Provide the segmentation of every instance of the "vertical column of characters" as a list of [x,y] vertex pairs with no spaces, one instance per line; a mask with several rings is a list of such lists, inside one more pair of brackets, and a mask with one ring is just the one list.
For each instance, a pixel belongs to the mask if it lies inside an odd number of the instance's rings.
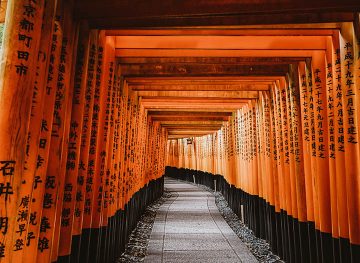
[[[112,176],[111,170],[114,166],[115,160],[115,154],[118,148],[114,149],[114,143],[118,143],[118,138],[115,139],[115,133],[118,134],[118,129],[115,130],[115,125],[114,121],[119,107],[115,107],[117,102],[119,99],[119,91],[117,71],[118,70],[116,66],[115,61],[111,60],[109,63],[109,69],[107,79],[105,83],[107,87],[106,110],[105,123],[104,128],[104,140],[107,140],[107,148],[106,150],[107,154],[106,158],[107,158],[105,170],[104,188],[103,203],[103,219],[102,226],[107,226],[109,218],[115,215],[117,209],[114,207],[115,199],[117,199],[117,193],[115,187],[118,182],[118,177],[115,173],[114,179]],[[109,133],[108,138],[105,137],[105,133]]]
[[300,98],[301,94],[299,80],[300,73],[297,66],[292,65],[291,70],[289,90],[289,100],[290,104],[289,111],[291,118],[291,130],[292,136],[290,144],[290,153],[292,156],[292,160],[294,163],[294,176],[296,188],[296,196],[295,198],[297,206],[297,219],[301,222],[306,222],[307,218],[307,209],[304,167],[303,144],[302,126],[301,109],[301,103]]
[[125,149],[124,154],[125,152],[125,159],[124,157],[125,165],[124,173],[125,185],[125,201],[127,204],[130,200],[131,196],[131,181],[130,167],[131,157],[130,153],[131,135],[132,137],[131,131],[132,125],[131,127],[132,119],[132,114],[133,106],[130,93],[129,95],[128,93],[127,101],[128,99],[127,105],[127,109],[126,114],[127,112],[126,125],[126,132]]
[[244,144],[244,157],[245,155],[244,162],[244,174],[243,172],[244,178],[244,189],[247,193],[251,194],[250,184],[250,180],[249,180],[251,172],[251,169],[249,169],[250,155],[251,145],[252,141],[250,139],[250,123],[249,106],[248,104],[243,108],[244,110],[244,141],[248,142]]
[[283,180],[285,193],[286,207],[286,211],[288,216],[293,216],[292,197],[292,193],[290,175],[290,169],[289,146],[289,138],[288,121],[287,102],[286,91],[287,87],[286,85],[286,81],[283,77],[279,83],[279,94],[278,92],[280,106],[279,107],[278,115],[281,131],[282,129],[281,136],[282,140],[279,140],[279,153],[281,157],[280,161],[283,168]]
[[131,99],[130,101],[128,86],[125,86],[125,113],[124,124],[125,124],[124,128],[124,132],[125,134],[123,143],[124,161],[123,170],[124,192],[123,191],[124,196],[123,200],[124,202],[124,206],[128,201],[129,181],[128,165],[129,163],[129,154],[128,147],[130,139],[130,133],[131,103]]
[[[99,31],[98,48],[98,60],[95,77],[95,82],[97,93],[95,98],[93,116],[93,121],[92,125],[96,126],[96,135],[95,133],[91,135],[91,139],[93,150],[90,154],[90,158],[94,161],[94,174],[92,182],[91,197],[91,203],[90,207],[91,211],[91,230],[98,229],[101,217],[102,188],[103,173],[100,173],[101,169],[101,166],[105,165],[106,153],[103,149],[103,145],[107,142],[103,141],[104,125],[104,119],[106,100],[106,87],[104,83],[104,75],[106,75],[107,53],[108,51],[106,45],[106,37],[104,31]],[[98,248],[96,235],[94,231],[91,235],[91,242],[95,242],[94,246],[91,244],[92,251],[89,251],[91,256],[97,256],[94,251]]]
[[298,66],[299,78],[300,88],[299,86],[300,94],[301,111],[301,115],[302,123],[301,121],[302,141],[302,147],[301,151],[303,152],[304,164],[305,187],[307,211],[306,212],[308,221],[313,222],[315,221],[314,214],[313,193],[311,163],[311,134],[311,124],[310,101],[310,97],[304,62],[300,62]]
[[[355,76],[358,72],[355,67],[355,56],[359,55],[355,53],[355,45],[357,45],[354,35],[354,31],[353,24],[349,23],[345,23],[341,29],[340,42],[341,70],[341,83],[343,91],[344,135],[344,144],[346,153],[345,158],[346,182],[348,213],[348,218],[350,243],[354,245],[360,245],[360,226],[358,223],[360,220],[360,206],[359,202],[360,184],[360,160],[359,137],[359,124],[358,111],[360,103],[359,96],[359,92],[356,86],[358,76]],[[352,260],[356,262],[354,257]],[[355,255],[354,250],[353,255]]]
[[137,168],[137,162],[140,156],[139,155],[138,145],[139,139],[138,137],[139,133],[139,116],[140,118],[139,112],[140,114],[138,103],[138,99],[136,95],[134,95],[134,112],[133,131],[132,148],[131,152],[132,158],[132,164],[133,184],[133,192],[136,193],[141,187],[141,180],[140,180]]
[[256,117],[255,121],[256,141],[257,141],[256,148],[257,169],[258,185],[258,196],[264,200],[268,201],[267,191],[264,188],[263,182],[267,179],[269,179],[264,177],[264,170],[266,163],[265,165],[264,152],[265,145],[264,138],[264,130],[262,127],[264,124],[263,113],[264,115],[263,100],[262,96],[258,93],[259,95],[258,99],[254,102],[255,108],[255,113],[254,113]]
[[53,244],[54,249],[51,250],[51,261],[57,261],[58,255],[60,234],[61,222],[60,224],[61,217],[62,207],[64,196],[64,192],[66,167],[68,146],[70,130],[71,120],[72,100],[74,93],[74,79],[76,63],[77,49],[79,33],[79,23],[75,21],[74,14],[74,4],[72,0],[64,5],[64,31],[68,40],[66,55],[67,55],[66,60],[68,64],[68,73],[64,75],[66,76],[65,82],[69,87],[69,94],[67,100],[67,110],[65,114],[65,127],[64,134],[63,153],[61,164],[61,172],[59,190],[58,197],[56,205],[56,220]]
[[111,92],[114,75],[114,65],[115,61],[114,52],[114,39],[111,37],[105,37],[105,41],[104,60],[101,75],[101,100],[99,117],[100,119],[97,142],[97,160],[95,173],[99,174],[96,188],[94,190],[94,194],[96,201],[94,202],[93,213],[93,219],[92,228],[99,228],[104,220],[103,216],[104,200],[104,192],[106,185],[106,179],[107,155],[110,154],[107,150],[110,143],[109,138],[109,126],[106,121],[109,117],[109,112],[106,108],[106,104],[111,98],[112,93]]
[[332,249],[331,241],[327,235],[331,235],[332,230],[331,221],[331,204],[330,189],[329,166],[329,153],[327,139],[328,141],[328,132],[327,128],[328,124],[326,102],[326,75],[325,52],[315,52],[312,58],[314,89],[314,102],[315,124],[315,135],[317,147],[316,148],[317,173],[315,173],[315,177],[318,182],[318,197],[319,209],[320,229],[321,233],[320,237],[321,243],[321,257],[326,262],[330,261],[332,257],[327,250]]
[[88,256],[83,260],[88,260],[90,231],[91,227],[92,217],[94,183],[96,175],[95,173],[96,153],[98,131],[98,127],[100,106],[100,97],[101,89],[99,81],[100,76],[98,71],[101,70],[103,58],[103,47],[99,40],[99,31],[94,31],[95,36],[91,37],[91,42],[90,57],[95,56],[89,60],[88,75],[88,90],[91,87],[93,98],[91,108],[89,111],[90,116],[89,121],[89,135],[88,139],[89,143],[89,151],[88,156],[84,156],[87,160],[86,167],[85,190],[82,223],[83,232],[88,231],[88,235],[82,235],[81,240],[81,252]]
[[234,166],[233,167],[234,161],[234,156],[233,151],[234,153],[233,147],[234,149],[233,140],[233,117],[231,117],[228,123],[228,164],[229,182],[232,185],[236,184],[235,183]]
[[64,133],[61,164],[59,189],[56,202],[56,210],[55,225],[52,249],[51,250],[51,261],[57,261],[58,257],[61,222],[61,214],[63,210],[64,193],[66,185],[65,184],[65,179],[67,162],[68,150],[70,135],[73,98],[74,94],[76,62],[78,41],[79,39],[79,23],[75,22],[73,14],[73,2],[71,1],[64,5],[64,30],[67,41],[65,60],[67,64],[68,69],[65,75],[65,85],[68,85],[69,91],[66,104],[66,110],[64,118]]
[[72,88],[70,88],[70,79],[72,66],[73,48],[74,38],[75,32],[70,22],[64,23],[65,20],[71,20],[71,13],[65,12],[65,8],[68,12],[69,6],[60,5],[57,11],[57,17],[60,22],[60,27],[63,27],[63,37],[61,41],[61,45],[60,58],[56,83],[56,94],[52,127],[51,134],[51,147],[45,181],[45,191],[43,199],[43,212],[40,225],[46,225],[46,231],[40,231],[38,246],[37,262],[47,262],[51,260],[51,252],[58,249],[53,244],[56,237],[55,233],[55,229],[59,221],[56,220],[57,210],[60,210],[62,205],[62,193],[65,176],[65,169],[67,150],[68,131],[70,124],[70,119],[72,95]]
[[[353,24],[355,28],[354,29],[354,75],[355,81],[355,90],[358,106],[359,109],[360,97],[360,15],[359,11],[356,15],[356,19]],[[353,243],[357,246],[352,247],[352,259],[354,262],[360,260],[360,233],[359,229],[357,233],[357,238],[353,239]],[[360,174],[357,172],[357,178],[353,180],[357,183],[357,192],[359,195],[360,189]],[[360,126],[360,115],[358,110],[357,113],[357,121],[356,125],[357,129],[357,132],[359,132]],[[357,218],[359,221],[360,215],[360,200],[357,204],[358,207],[357,212]],[[357,147],[359,153],[360,151],[360,145],[358,142]],[[360,160],[358,157],[358,164]],[[348,130],[349,134],[351,131]],[[359,140],[359,134],[358,137]]]
[[113,168],[118,169],[111,172],[118,178],[117,185],[115,185],[116,193],[116,208],[122,210],[124,209],[124,187],[125,189],[124,182],[123,174],[124,160],[124,153],[123,149],[125,133],[125,118],[126,114],[125,107],[125,97],[124,82],[120,74],[120,69],[118,69],[118,76],[117,74],[118,80],[118,98],[116,102],[115,108],[117,109],[117,114],[114,116],[117,118],[117,122],[115,122],[115,127],[119,131],[115,134],[118,138],[116,148],[117,146],[116,152],[114,152],[115,156],[116,167]]
[[271,206],[275,204],[270,202],[270,197],[268,193],[270,192],[268,188],[273,187],[268,184],[270,181],[271,171],[267,175],[264,170],[267,164],[265,160],[265,153],[266,143],[264,134],[265,130],[264,107],[264,99],[261,93],[262,92],[258,92],[258,98],[255,102],[256,124],[256,142],[257,140],[256,149],[257,168],[258,186],[258,192],[259,200],[261,200],[260,207],[260,214],[264,215],[263,220],[266,223],[260,226],[260,230],[263,236],[265,236],[268,240],[272,235],[272,230],[270,222],[269,224],[269,219],[272,213],[270,212]]
[[[138,164],[139,175],[141,179],[142,185],[146,185],[148,183],[145,179],[143,166],[145,154],[144,149],[145,149],[146,141],[146,132],[144,122],[146,114],[147,114],[144,108],[141,103],[141,99],[139,99],[140,118],[139,123],[139,129],[140,133],[139,134],[139,138],[140,144],[138,145],[139,149],[139,153]],[[166,151],[165,154],[164,158],[166,158]]]
[[97,252],[95,257],[97,261],[106,260],[107,252],[107,240],[109,232],[113,226],[108,226],[108,191],[107,176],[108,166],[112,163],[108,163],[109,157],[111,154],[109,148],[113,143],[110,138],[109,122],[107,121],[109,118],[111,109],[107,108],[110,101],[111,101],[114,78],[114,66],[115,62],[114,45],[114,37],[105,37],[104,66],[101,78],[102,92],[102,104],[100,114],[100,123],[98,139],[98,152],[100,152],[100,158],[97,158],[96,171],[99,175],[98,181],[98,185],[95,189],[95,196],[96,200],[95,205],[95,218],[98,222],[95,227],[99,229],[99,236],[97,240],[94,244],[97,244]]
[[42,114],[40,133],[38,144],[38,156],[32,188],[31,201],[29,204],[27,236],[27,240],[23,250],[23,258],[35,263],[38,249],[39,232],[47,230],[41,227],[43,207],[43,202],[47,168],[49,160],[50,144],[52,129],[54,107],[55,103],[58,71],[60,61],[60,57],[62,37],[62,31],[58,21],[53,21],[52,24],[53,27],[51,36],[49,58],[49,62],[46,74],[45,92],[44,107]]
[[[28,204],[21,204],[23,195],[18,190],[25,181],[31,184],[31,176],[24,173],[25,169],[35,169],[29,166],[29,152],[24,150],[24,146],[27,145],[31,106],[33,100],[32,96],[39,87],[36,82],[36,76],[44,8],[44,1],[22,0],[7,3],[7,13],[2,50],[0,74],[1,78],[0,85],[1,89],[0,104],[0,139],[2,147],[0,157],[0,262],[11,262],[13,253],[24,249],[26,233],[21,229],[17,229],[19,225],[26,224],[28,217]],[[20,211],[24,211],[24,216],[15,214]]]
[[275,85],[271,86],[269,91],[266,95],[266,101],[268,101],[269,113],[268,119],[269,125],[269,141],[270,139],[268,151],[271,151],[267,154],[270,158],[270,167],[273,172],[273,189],[274,199],[276,212],[280,212],[283,207],[282,205],[283,201],[280,197],[281,188],[280,181],[279,171],[278,164],[277,138],[276,125],[276,104],[275,89]]
[[[344,90],[342,86],[342,73],[339,38],[339,33],[337,30],[332,37],[332,52],[333,92],[334,118],[334,142],[328,146],[332,148],[334,143],[335,150],[331,150],[335,152],[336,185],[337,199],[337,213],[339,228],[339,234],[340,238],[349,239],[348,209],[347,202],[347,195],[346,180],[344,180],[344,171],[346,171],[345,162],[345,150],[344,127],[344,111],[343,102]],[[348,258],[350,254],[349,248],[343,247],[344,242],[340,242],[341,259],[345,259]]]
[[285,188],[284,175],[284,168],[282,164],[282,160],[283,158],[281,152],[281,141],[283,140],[283,136],[281,118],[280,95],[279,85],[280,84],[276,83],[272,90],[272,99],[274,108],[273,125],[273,133],[276,135],[273,141],[274,145],[274,160],[276,160],[276,164],[278,177],[280,204],[281,210],[286,211],[287,207],[286,192]]
[[76,200],[76,186],[78,179],[78,177],[81,141],[85,104],[85,94],[87,82],[86,74],[86,70],[88,66],[89,40],[89,31],[86,24],[82,24],[80,28],[79,39],[77,50],[77,55],[75,67],[74,84],[74,91],[72,104],[71,119],[66,166],[66,171],[61,219],[59,251],[59,256],[65,256],[71,254],[71,247],[74,212]]
[[[21,186],[19,189],[19,196],[17,202],[16,218],[14,231],[12,239],[13,241],[12,247],[13,247],[11,258],[13,262],[21,262],[23,257],[24,251],[26,247],[32,246],[36,252],[36,245],[32,240],[36,238],[33,231],[28,231],[29,227],[31,201],[31,197],[33,193],[33,186],[35,178],[35,174],[37,167],[45,165],[45,157],[40,153],[38,145],[41,131],[44,106],[45,105],[47,72],[49,64],[49,55],[51,39],[53,30],[55,9],[55,1],[48,1],[44,7],[39,48],[36,64],[35,76],[33,80],[33,92],[31,104],[30,124],[28,130],[26,149],[25,163],[21,181]],[[36,11],[29,2],[28,10],[29,15]],[[32,212],[32,219],[36,215]],[[33,262],[28,258],[29,262]],[[27,56],[30,54],[23,54]]]
[[311,181],[312,191],[314,210],[314,217],[315,227],[318,231],[320,229],[319,208],[318,183],[319,185],[318,179],[316,175],[318,170],[317,169],[317,153],[316,148],[317,150],[316,133],[315,112],[316,108],[315,107],[315,92],[313,76],[312,69],[310,61],[306,61],[305,67],[307,87],[308,101],[309,116],[310,124],[310,134],[311,150],[310,148],[311,156]]
[[127,134],[127,129],[126,131],[127,123],[127,112],[128,114],[127,107],[128,100],[127,95],[127,88],[124,82],[122,82],[121,97],[121,126],[120,141],[119,150],[120,154],[119,165],[120,179],[119,183],[121,188],[120,193],[121,193],[118,206],[122,209],[124,209],[125,203],[125,190],[126,192],[125,177],[126,173],[125,170],[125,166],[126,162],[125,157],[125,145]]
[[254,194],[258,196],[259,196],[259,180],[262,180],[259,176],[260,172],[259,165],[261,164],[260,157],[259,146],[260,148],[260,139],[259,132],[260,132],[257,125],[260,120],[259,116],[258,115],[259,108],[258,107],[258,100],[252,100],[251,103],[252,103],[253,113],[253,119],[252,123],[253,129],[253,134],[252,138],[253,142],[253,151],[252,149],[253,155],[253,174],[255,178],[254,187]]
[[272,115],[271,112],[270,95],[268,91],[264,91],[260,93],[262,100],[261,99],[262,105],[262,117],[263,121],[261,126],[258,128],[261,128],[263,132],[263,154],[264,166],[262,178],[263,178],[263,188],[264,194],[271,205],[275,206],[276,213],[280,211],[279,205],[279,201],[274,194],[277,190],[278,185],[277,184],[275,178],[276,169],[273,169],[273,165],[272,150],[273,149],[272,140],[271,119]]
[[[239,182],[239,186],[242,190],[243,188],[243,178],[244,168],[243,164],[244,160],[244,127],[244,121],[243,117],[244,117],[242,108],[238,111],[239,123],[239,171],[240,175]],[[219,156],[218,147],[216,143],[217,151],[217,156]],[[218,141],[218,137],[217,135],[217,139]]]
[[[146,122],[147,124],[147,118],[148,112],[141,103],[141,110],[143,115],[142,118],[142,135],[141,137],[142,141],[141,146],[142,144],[141,157],[141,171],[144,183],[148,184],[147,183],[149,182],[146,177],[145,171],[146,159],[146,153],[147,135],[148,137],[147,131],[147,127]],[[170,166],[174,166],[174,161],[175,163],[174,157],[175,159],[175,154],[174,150],[175,150],[173,142],[175,141],[171,141],[172,155],[172,161]]]
[[328,132],[328,138],[327,138],[329,157],[329,175],[330,191],[331,213],[332,235],[333,238],[339,238],[338,215],[337,207],[336,170],[336,157],[335,134],[335,109],[333,93],[334,95],[333,71],[333,54],[332,41],[331,37],[327,37],[327,46],[325,54],[326,74],[326,90],[325,90],[328,124],[327,128]]
[[[107,241],[103,240],[100,242],[105,242],[108,258],[111,254],[112,255],[117,243],[116,233],[119,233],[118,228],[119,227],[114,220],[118,208],[116,207],[119,197],[118,185],[119,179],[118,164],[119,140],[118,136],[119,132],[119,121],[118,116],[120,96],[119,68],[114,62],[111,66],[112,70],[109,69],[109,80],[110,78],[111,70],[114,78],[107,83],[107,99],[106,108],[107,116],[105,120],[108,124],[109,136],[108,140],[107,153],[106,177],[105,182],[103,211],[103,218],[102,227],[107,226]],[[106,258],[102,260],[110,260]]]
[[293,129],[293,114],[291,106],[291,86],[293,85],[293,81],[288,72],[285,82],[284,94],[285,98],[285,106],[283,110],[286,111],[287,133],[287,141],[285,141],[285,161],[289,167],[289,174],[288,174],[291,197],[291,207],[292,209],[291,214],[294,220],[298,218],[297,198],[296,194],[297,192],[296,183],[295,164],[294,153],[294,149],[293,136],[294,138]]
[[84,77],[86,82],[86,86],[84,108],[82,121],[81,134],[80,154],[79,156],[78,173],[76,187],[76,199],[74,211],[73,234],[76,235],[81,235],[83,226],[83,219],[86,200],[86,192],[89,190],[87,186],[88,176],[93,176],[92,163],[89,167],[89,159],[92,122],[92,118],[94,105],[95,89],[95,72],[97,61],[97,40],[98,34],[96,30],[91,30],[89,34],[89,49],[88,53],[87,66]]
[[258,179],[259,197],[264,199],[268,201],[267,191],[263,188],[265,188],[264,181],[270,178],[266,177],[264,169],[266,168],[265,155],[265,138],[264,134],[265,130],[263,127],[265,123],[264,124],[264,120],[263,115],[264,115],[263,98],[261,93],[257,93],[259,94],[259,98],[257,100],[255,104],[256,114],[256,131],[257,145],[256,149],[257,159],[257,168],[258,172],[257,175]]

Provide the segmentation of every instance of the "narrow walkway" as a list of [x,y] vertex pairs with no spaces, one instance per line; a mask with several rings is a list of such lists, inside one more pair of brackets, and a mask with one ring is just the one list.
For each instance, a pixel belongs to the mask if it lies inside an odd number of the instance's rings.
[[194,185],[180,182],[175,180],[166,179],[165,186],[174,195],[162,205],[158,211],[150,238],[148,250],[148,255],[145,259],[146,263],[163,262],[217,262],[221,263],[238,262],[258,262],[256,259],[228,225],[221,215],[215,203],[215,197],[210,193],[199,188]]

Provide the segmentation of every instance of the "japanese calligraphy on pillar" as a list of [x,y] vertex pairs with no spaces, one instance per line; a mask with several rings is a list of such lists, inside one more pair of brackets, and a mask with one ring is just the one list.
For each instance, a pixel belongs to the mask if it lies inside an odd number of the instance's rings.
[[[30,194],[36,155],[30,155],[30,138],[27,132],[30,116],[31,106],[37,104],[32,102],[32,95],[36,94],[39,84],[34,86],[36,77],[38,56],[44,7],[44,1],[26,0],[12,2],[8,4],[8,9],[11,13],[6,21],[2,51],[2,58],[3,69],[0,83],[2,94],[0,101],[1,109],[0,113],[1,139],[2,150],[0,160],[0,260],[8,261],[15,252],[24,250],[29,203],[22,204],[23,198],[27,198]],[[28,183],[28,187],[21,192],[17,191],[23,183]],[[15,119],[14,116],[14,109],[19,109]],[[25,212],[15,217],[16,213]],[[26,174],[24,169],[29,169]],[[33,148],[37,146],[32,143]],[[23,148],[28,145],[27,149]]]

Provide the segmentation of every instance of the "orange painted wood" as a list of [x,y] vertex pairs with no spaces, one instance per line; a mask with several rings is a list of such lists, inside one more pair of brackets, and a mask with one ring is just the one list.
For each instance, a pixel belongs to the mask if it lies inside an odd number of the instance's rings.
[[334,86],[333,85],[333,73],[337,73],[333,69],[333,61],[335,61],[332,56],[336,54],[332,47],[332,42],[330,37],[327,43],[327,49],[325,54],[326,76],[326,87],[325,91],[327,100],[326,106],[327,110],[328,122],[327,128],[328,132],[327,140],[328,144],[329,164],[329,174],[330,192],[331,214],[332,236],[335,238],[339,238],[338,211],[337,199],[336,174],[336,159],[335,136],[335,109],[333,93]]
[[354,29],[352,24],[346,24],[341,28],[340,45],[341,73],[341,83],[343,91],[344,134],[345,158],[346,183],[348,211],[348,221],[350,242],[353,244],[360,244],[360,226],[358,222],[360,221],[360,207],[359,202],[360,184],[360,180],[359,176],[360,172],[360,160],[359,137],[359,115],[358,111],[360,103],[359,90],[356,85],[358,78],[355,74],[359,71],[354,67],[355,49],[355,45],[357,45],[354,38]]
[[302,123],[301,121],[302,137],[302,148],[299,149],[303,154],[304,159],[303,166],[304,164],[304,169],[306,201],[307,208],[306,211],[307,216],[307,220],[313,222],[315,221],[314,215],[313,192],[312,182],[311,159],[311,145],[310,112],[310,103],[309,98],[310,96],[308,87],[307,76],[306,78],[307,73],[305,69],[305,62],[298,64],[299,82],[301,110],[301,115]]
[[343,137],[344,126],[343,107],[343,96],[345,96],[341,83],[341,61],[340,52],[339,33],[335,33],[332,38],[333,52],[332,61],[333,79],[334,117],[334,132],[335,140],[336,180],[337,204],[337,214],[339,226],[339,236],[343,238],[349,238],[348,210],[347,201],[347,197],[346,180],[343,179],[344,171],[346,171],[345,164],[345,149]]
[[93,71],[93,83],[92,83],[94,95],[93,107],[92,112],[92,119],[90,131],[90,143],[88,160],[87,171],[87,177],[85,183],[85,189],[86,189],[84,198],[85,198],[83,221],[82,229],[87,229],[91,228],[92,224],[92,212],[94,205],[94,201],[95,181],[97,180],[98,174],[95,174],[97,153],[97,140],[99,132],[98,130],[99,122],[99,114],[101,99],[101,89],[100,80],[101,76],[96,71],[101,70],[103,61],[103,50],[104,48],[103,43],[100,39],[100,34],[101,33],[97,32],[96,41],[98,43],[94,43],[94,49],[96,60]]
[[66,174],[64,188],[64,196],[61,217],[61,221],[59,249],[59,255],[64,256],[69,255],[71,252],[73,222],[76,200],[82,196],[77,195],[77,190],[78,174],[80,169],[79,165],[82,136],[82,132],[85,104],[85,94],[87,82],[86,74],[86,70],[88,66],[89,54],[89,30],[86,24],[82,24],[80,28],[77,54],[74,77],[74,94],[72,100],[71,121],[69,135],[68,149],[66,165]]
[[44,8],[44,14],[42,24],[41,37],[39,47],[39,55],[37,59],[34,82],[33,87],[34,87],[32,99],[30,122],[28,133],[28,139],[26,147],[26,157],[22,183],[19,189],[19,195],[16,214],[17,218],[13,236],[13,246],[20,248],[12,251],[11,260],[14,262],[21,262],[25,260],[28,262],[32,262],[30,258],[24,256],[25,251],[31,248],[36,255],[37,249],[37,235],[39,231],[35,232],[31,229],[31,225],[37,224],[37,215],[41,212],[41,208],[39,212],[30,211],[36,198],[33,187],[35,181],[38,175],[36,172],[39,167],[46,164],[46,158],[38,147],[43,125],[43,112],[45,104],[47,90],[46,85],[49,62],[50,48],[51,41],[54,22],[55,6],[55,1],[49,1]]
[[46,90],[44,102],[44,110],[42,114],[42,121],[38,146],[38,155],[44,159],[42,165],[37,165],[34,178],[33,189],[29,211],[29,218],[28,233],[33,233],[34,238],[30,240],[30,245],[25,247],[24,250],[23,262],[36,262],[36,256],[37,258],[39,236],[40,232],[44,232],[48,229],[43,227],[42,220],[43,204],[46,181],[47,168],[49,160],[50,146],[51,137],[54,114],[53,115],[56,96],[56,90],[58,71],[59,67],[62,37],[63,32],[58,20],[52,23],[53,29],[51,37],[51,47],[49,55],[49,62],[46,74]]
[[32,162],[27,156],[24,148],[27,144],[31,105],[39,50],[44,6],[44,1],[31,2],[20,0],[7,3],[7,12],[5,21],[4,38],[2,43],[0,77],[0,144],[2,148],[0,155],[0,185],[1,189],[0,204],[0,216],[2,224],[2,230],[0,234],[0,243],[1,251],[0,262],[11,262],[12,251],[23,250],[26,243],[25,238],[26,232],[16,233],[17,223],[21,221],[26,225],[26,216],[17,218],[18,204],[23,205],[25,216],[28,211],[28,203],[21,204],[22,197],[28,193],[18,191],[24,181],[30,183],[34,175],[24,172],[24,168],[28,167],[33,172],[34,166],[26,161]]
[[318,183],[318,195],[319,209],[320,231],[327,233],[331,233],[331,218],[330,191],[329,168],[328,162],[329,157],[328,152],[328,144],[326,140],[328,133],[326,128],[328,122],[327,118],[326,99],[326,73],[325,56],[324,52],[318,52],[314,54],[312,61],[312,66],[314,96],[315,127],[316,133],[315,132],[316,144],[316,152],[317,172],[315,176]]
[[104,191],[106,180],[107,154],[111,154],[107,151],[109,143],[109,134],[108,123],[105,121],[108,115],[106,107],[107,102],[111,99],[111,94],[112,85],[109,86],[109,82],[113,83],[114,71],[113,67],[115,62],[114,51],[114,41],[112,37],[105,37],[101,34],[100,41],[104,41],[104,57],[100,82],[101,88],[100,99],[99,122],[97,144],[97,156],[95,168],[95,174],[98,174],[97,181],[94,185],[94,199],[92,228],[99,228],[103,219],[102,215],[104,207]]
[[54,114],[50,144],[51,149],[50,151],[46,177],[45,182],[45,188],[43,204],[43,212],[40,224],[46,224],[45,232],[40,230],[37,262],[46,262],[51,261],[51,256],[54,250],[57,251],[57,245],[53,245],[58,237],[57,230],[57,223],[60,218],[59,211],[61,211],[63,194],[63,189],[65,178],[65,168],[67,151],[68,131],[70,124],[70,117],[72,97],[72,88],[70,84],[70,80],[72,68],[73,51],[73,47],[75,32],[70,24],[69,18],[69,14],[64,11],[70,7],[62,5],[57,9],[57,18],[60,19],[60,25],[63,29],[63,36],[61,43],[60,59],[57,77],[55,105],[53,113]]
[[97,62],[97,36],[98,34],[96,30],[91,30],[89,37],[89,55],[87,63],[86,76],[86,87],[85,106],[83,114],[83,121],[81,138],[80,153],[79,167],[77,179],[77,195],[79,197],[76,201],[74,213],[73,232],[74,235],[80,235],[82,231],[87,188],[87,177],[92,174],[91,166],[89,169],[89,160],[90,144],[93,112],[95,91],[95,73]]
[[290,106],[289,110],[291,114],[292,128],[292,134],[293,136],[291,142],[292,146],[292,150],[290,153],[293,157],[295,178],[296,190],[297,213],[297,217],[300,222],[307,222],[307,208],[306,195],[305,173],[304,160],[304,155],[302,151],[303,145],[303,138],[302,129],[301,125],[303,121],[301,117],[301,95],[299,79],[300,72],[293,66],[290,79],[289,94]]

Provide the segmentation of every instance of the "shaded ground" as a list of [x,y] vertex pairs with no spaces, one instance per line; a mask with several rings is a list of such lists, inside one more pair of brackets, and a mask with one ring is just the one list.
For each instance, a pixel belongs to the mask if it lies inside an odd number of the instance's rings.
[[210,262],[282,262],[279,257],[273,254],[265,241],[254,236],[251,230],[244,225],[228,206],[227,202],[219,192],[215,192],[209,188],[170,179],[166,179],[165,183],[166,191],[163,197],[148,207],[138,223],[136,228],[132,233],[125,251],[117,262]]

